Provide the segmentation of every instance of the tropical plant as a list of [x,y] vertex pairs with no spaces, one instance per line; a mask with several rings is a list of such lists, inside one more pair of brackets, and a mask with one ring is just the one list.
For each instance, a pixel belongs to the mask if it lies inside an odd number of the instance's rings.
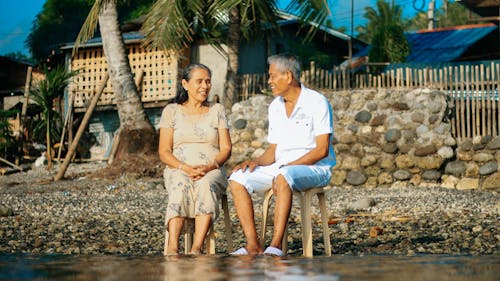
[[10,156],[9,153],[15,150],[16,140],[13,131],[13,125],[9,122],[9,118],[13,117],[19,112],[16,110],[0,110],[0,150],[2,157],[6,159]]
[[46,66],[44,69],[45,79],[37,81],[30,92],[30,97],[34,104],[40,107],[41,111],[41,119],[35,124],[34,131],[35,138],[40,138],[44,135],[45,137],[47,152],[48,169],[52,169],[52,150],[52,140],[60,137],[62,127],[62,123],[60,113],[55,110],[55,100],[62,97],[64,94],[64,90],[70,81],[71,77],[75,76],[78,72],[72,71],[67,72],[63,66],[58,66],[49,71]]
[[[131,70],[124,43],[119,27],[117,7],[117,0],[96,0],[85,22],[82,27],[75,43],[75,50],[94,35],[98,22],[101,35],[104,52],[107,62],[109,75],[114,93],[120,122],[119,133],[120,145],[115,159],[127,161],[137,157],[136,162],[141,160],[143,156],[157,155],[157,145],[158,141],[156,132],[146,114],[139,95]],[[121,161],[114,161],[113,164],[119,166]]]
[[377,11],[371,7],[366,7],[364,17],[368,19],[368,23],[365,31],[370,35],[371,47],[369,54],[370,62],[404,62],[410,51],[409,45],[404,34],[404,24],[402,18],[402,10],[400,6],[391,4],[383,0],[377,0]]
[[[236,100],[237,88],[239,45],[243,37],[247,39],[256,34],[266,34],[267,26],[271,25],[277,28],[277,1],[271,0],[158,0],[148,14],[142,30],[146,36],[146,44],[162,48],[166,50],[180,50],[189,46],[201,38],[218,48],[223,42],[227,44],[228,69],[226,79],[226,89],[221,98],[228,111]],[[317,30],[317,26],[324,24],[330,14],[326,0],[292,0],[286,10],[294,11],[308,28],[306,40],[311,40]],[[227,26],[227,37],[224,31]]]

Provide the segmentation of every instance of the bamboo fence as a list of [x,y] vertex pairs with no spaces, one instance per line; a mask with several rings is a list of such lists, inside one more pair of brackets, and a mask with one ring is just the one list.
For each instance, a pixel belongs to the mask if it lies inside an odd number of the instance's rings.
[[[498,89],[500,82],[500,62],[483,63],[475,65],[463,64],[435,67],[402,67],[390,69],[378,75],[368,73],[352,74],[349,70],[336,68],[331,70],[317,69],[312,62],[309,69],[302,71],[301,82],[313,89],[336,91],[381,88],[388,88],[402,90],[412,90],[418,88],[427,88],[439,90],[447,94],[449,99],[449,110],[453,136],[459,140],[481,136],[499,136],[500,128],[500,105]],[[242,74],[240,88],[241,92],[240,100],[245,100],[254,95],[268,92],[267,87],[268,74]]]

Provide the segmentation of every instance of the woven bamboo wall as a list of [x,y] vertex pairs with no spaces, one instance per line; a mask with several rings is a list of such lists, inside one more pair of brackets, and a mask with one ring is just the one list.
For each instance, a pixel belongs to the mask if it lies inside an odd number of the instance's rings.
[[[174,97],[176,92],[177,77],[178,71],[178,56],[173,54],[169,56],[160,50],[147,51],[139,44],[129,44],[127,47],[129,60],[132,72],[136,79],[143,70],[142,80],[138,89],[141,95],[141,101],[146,102],[163,101]],[[85,107],[99,87],[107,71],[107,65],[105,56],[102,48],[86,48],[79,50],[77,54],[73,59],[71,63],[71,70],[79,70],[79,74],[75,77],[69,87],[69,93],[73,95],[73,107]],[[99,100],[98,105],[114,105],[114,95],[110,80],[108,80],[106,87]]]

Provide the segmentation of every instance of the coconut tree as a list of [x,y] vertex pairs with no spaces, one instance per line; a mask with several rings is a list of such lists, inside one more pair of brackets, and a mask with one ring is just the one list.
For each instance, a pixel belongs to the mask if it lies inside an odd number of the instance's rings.
[[378,0],[376,5],[377,9],[370,7],[366,7],[364,17],[368,19],[366,31],[369,35],[372,46],[369,55],[371,62],[403,62],[410,51],[408,43],[404,34],[404,22],[402,18],[402,8],[398,5],[390,4],[383,0]]
[[[146,36],[146,44],[169,50],[179,50],[189,46],[198,39],[203,39],[217,47],[224,43],[227,43],[228,70],[226,78],[226,89],[221,98],[226,108],[230,109],[233,103],[237,101],[238,85],[237,75],[238,71],[239,44],[242,38],[250,38],[251,34],[262,33],[267,29],[266,25],[271,25],[277,27],[277,1],[272,0],[158,0],[147,15],[142,31]],[[324,23],[330,14],[326,0],[292,0],[286,10],[295,11],[304,24],[312,22],[317,25],[309,25],[307,40],[311,39],[317,30],[316,27]],[[226,27],[227,27],[227,36],[222,36]]]
[[147,157],[157,154],[157,134],[148,118],[146,114],[133,78],[124,43],[119,27],[117,8],[117,0],[96,0],[76,40],[75,51],[81,43],[85,42],[92,37],[96,29],[98,22],[102,40],[103,48],[108,66],[108,70],[115,97],[120,122],[119,133],[120,144],[115,159],[116,166],[128,167],[124,162],[131,162],[137,164],[142,161],[147,161]]
[[46,66],[44,69],[45,79],[36,82],[36,83],[30,92],[30,97],[33,102],[40,107],[42,112],[40,121],[35,125],[34,132],[35,136],[45,135],[46,145],[46,156],[48,164],[48,170],[52,169],[52,140],[60,137],[60,131],[62,127],[61,116],[56,110],[55,100],[62,97],[64,94],[64,90],[70,81],[71,78],[78,73],[74,71],[67,72],[63,66],[58,66],[50,71]]

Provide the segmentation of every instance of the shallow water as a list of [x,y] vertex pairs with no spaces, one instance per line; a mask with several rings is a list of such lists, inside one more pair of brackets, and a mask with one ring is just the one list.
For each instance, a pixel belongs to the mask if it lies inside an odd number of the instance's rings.
[[465,256],[366,256],[360,257],[342,256],[306,258],[298,257],[277,258],[264,256],[252,257],[234,257],[225,255],[164,257],[160,256],[84,256],[0,254],[0,280],[138,280],[143,281],[152,280],[173,281],[196,280],[272,280],[294,281],[303,280],[334,280],[361,280],[457,280],[499,280],[500,270],[500,256],[481,256],[477,257]]

